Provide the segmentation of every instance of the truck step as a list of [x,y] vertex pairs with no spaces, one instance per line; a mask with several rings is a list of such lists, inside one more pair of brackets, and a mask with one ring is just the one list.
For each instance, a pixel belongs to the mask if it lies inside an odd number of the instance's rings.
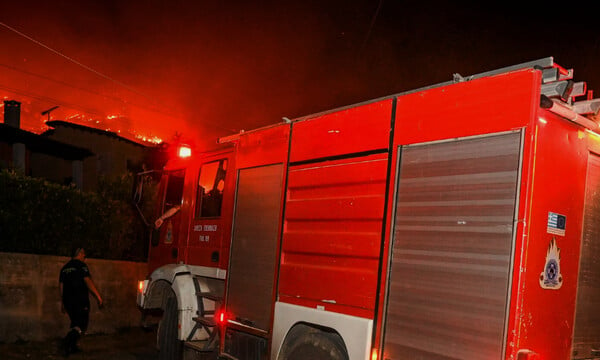
[[183,360],[214,360],[218,359],[218,356],[215,345],[210,344],[209,340],[202,340],[200,341],[188,341],[184,342],[183,356]]
[[214,327],[216,326],[216,322],[213,318],[199,317],[193,317],[192,320],[204,326],[210,327]]
[[199,298],[200,297],[215,301],[216,302],[220,302],[223,300],[223,296],[220,294],[218,294],[210,292],[196,292],[196,294]]

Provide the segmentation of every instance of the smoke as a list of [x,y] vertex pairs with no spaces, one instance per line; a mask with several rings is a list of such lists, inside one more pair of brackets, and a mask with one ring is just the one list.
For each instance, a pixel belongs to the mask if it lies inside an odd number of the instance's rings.
[[[259,3],[244,1],[70,0],[54,2],[23,0],[0,14],[0,21],[44,44],[46,48],[4,27],[0,27],[3,49],[0,53],[0,95],[22,101],[23,126],[39,132],[45,119],[40,112],[56,105],[61,106],[52,113],[52,117],[128,133],[156,136],[167,141],[177,133],[208,147],[219,137],[277,122],[283,117],[293,118],[398,92],[449,80],[455,71],[465,75],[552,55],[562,64],[554,42],[532,37],[542,25],[531,20],[541,17],[521,16],[519,23],[504,23],[513,10],[498,8],[492,14],[473,7],[461,9],[455,4],[427,4],[384,1],[263,1]],[[593,61],[583,62],[572,54],[585,54],[590,58],[598,55],[597,39],[595,48],[581,46],[579,52],[565,51],[565,67],[576,67],[582,63],[586,69],[577,73],[585,77]],[[571,38],[568,49],[576,48],[580,43]]]

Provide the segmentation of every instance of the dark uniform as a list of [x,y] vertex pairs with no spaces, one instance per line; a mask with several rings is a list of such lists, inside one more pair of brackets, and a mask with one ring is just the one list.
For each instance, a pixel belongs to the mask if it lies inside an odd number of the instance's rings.
[[60,272],[59,280],[63,287],[62,298],[63,305],[71,321],[69,333],[65,339],[65,346],[68,347],[67,351],[72,352],[77,350],[76,345],[79,338],[87,329],[89,321],[90,302],[89,299],[89,291],[84,279],[91,276],[89,269],[85,263],[76,259],[72,259],[64,265]]

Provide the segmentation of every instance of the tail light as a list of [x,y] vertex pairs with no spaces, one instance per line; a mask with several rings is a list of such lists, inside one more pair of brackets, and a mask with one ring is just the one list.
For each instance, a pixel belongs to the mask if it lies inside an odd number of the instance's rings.
[[144,292],[145,286],[145,282],[147,281],[143,280],[140,280],[142,281],[138,281],[138,290],[142,295]]
[[145,293],[146,293],[149,282],[149,280],[140,280],[142,281],[138,281],[137,288],[137,305],[141,307],[145,306],[144,305],[145,299]]
[[371,358],[369,359],[374,360],[378,360],[378,350],[377,348],[373,348],[371,354]]
[[224,311],[220,310],[215,315],[215,320],[217,325],[220,326],[224,325],[227,319],[227,317]]

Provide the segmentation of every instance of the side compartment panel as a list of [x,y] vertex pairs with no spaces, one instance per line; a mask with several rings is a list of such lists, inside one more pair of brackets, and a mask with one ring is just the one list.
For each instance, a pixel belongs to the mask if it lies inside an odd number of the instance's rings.
[[388,99],[341,110],[294,123],[294,135],[291,142],[290,162],[297,162],[311,159],[322,158],[382,149],[387,149],[389,145],[390,127],[390,115],[392,111],[392,99]]
[[400,157],[399,177],[385,323],[383,359],[499,359],[503,353],[509,293],[513,237],[521,138],[519,131],[498,135],[408,146],[403,148]]
[[600,301],[600,240],[600,224],[598,220],[600,216],[600,156],[590,154],[587,178],[582,242],[578,281],[575,320],[575,326],[573,340],[573,359],[582,359],[598,357],[600,348]]
[[396,117],[395,144],[412,144],[451,138],[455,138],[522,128],[528,125],[539,102],[540,72],[528,69],[459,83],[454,85],[435,88],[398,97]]
[[387,153],[293,167],[289,172],[279,285],[280,299],[300,305],[314,307],[318,306],[359,316],[371,316],[374,307],[385,190],[385,180],[387,168]]
[[283,171],[283,165],[277,164],[239,170],[237,196],[236,200],[228,281],[227,312],[233,315],[235,320],[246,325],[267,331],[270,327],[273,287],[280,213],[281,209],[281,198]]

